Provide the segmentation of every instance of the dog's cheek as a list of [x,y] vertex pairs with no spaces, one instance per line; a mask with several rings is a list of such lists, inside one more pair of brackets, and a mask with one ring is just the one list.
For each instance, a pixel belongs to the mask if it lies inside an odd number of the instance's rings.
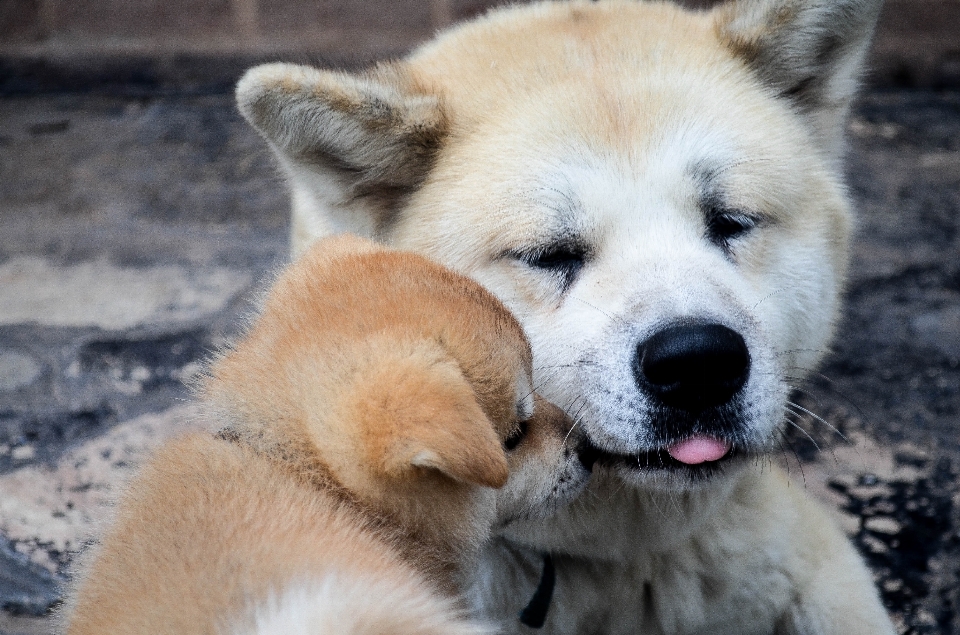
[[511,474],[506,486],[496,492],[498,521],[506,522],[519,517],[526,517],[532,512],[536,512],[542,506],[547,484],[553,481],[557,466],[551,464],[549,450],[535,442],[532,447],[525,443],[523,450],[518,456],[511,457]]
[[817,365],[832,338],[834,326],[839,307],[842,274],[833,265],[833,257],[828,237],[822,235],[805,237],[787,234],[767,247],[767,252],[760,262],[753,263],[750,273],[760,280],[753,297],[745,301],[745,307],[765,332],[765,336],[778,355],[778,362],[786,374],[793,376],[803,375]]

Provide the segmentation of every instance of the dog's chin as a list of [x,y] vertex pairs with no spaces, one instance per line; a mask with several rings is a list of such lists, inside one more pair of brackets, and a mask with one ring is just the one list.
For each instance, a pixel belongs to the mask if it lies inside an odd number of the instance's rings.
[[527,491],[519,495],[515,494],[507,499],[501,491],[498,500],[498,514],[501,518],[497,525],[502,528],[518,521],[539,520],[549,518],[578,498],[590,481],[591,471],[578,460],[573,464],[569,465],[561,473],[554,475],[554,481],[544,484],[543,488],[536,492]]
[[584,461],[592,462],[594,473],[606,473],[635,487],[677,490],[688,490],[708,486],[716,481],[740,470],[751,458],[755,458],[759,453],[754,450],[731,445],[730,450],[720,459],[692,464],[679,461],[670,455],[666,448],[643,451],[631,454],[621,454],[609,452],[595,447],[588,447],[584,452]]

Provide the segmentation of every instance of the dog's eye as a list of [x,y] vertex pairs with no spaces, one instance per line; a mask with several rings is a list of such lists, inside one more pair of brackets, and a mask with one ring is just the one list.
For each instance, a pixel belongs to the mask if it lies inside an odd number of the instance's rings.
[[725,249],[729,248],[730,242],[747,234],[759,224],[759,218],[738,211],[722,210],[711,210],[707,215],[707,236],[709,240]]
[[509,451],[514,450],[520,443],[526,435],[528,431],[528,421],[520,421],[516,429],[509,437],[505,439],[504,444],[505,448]]
[[519,259],[532,268],[548,271],[560,277],[563,289],[569,287],[575,279],[584,265],[587,257],[586,249],[578,245],[573,244],[569,245],[553,245],[519,255]]
[[545,269],[564,270],[577,270],[583,265],[584,259],[584,255],[581,251],[566,247],[557,247],[548,249],[544,251],[530,256],[527,262],[533,267]]

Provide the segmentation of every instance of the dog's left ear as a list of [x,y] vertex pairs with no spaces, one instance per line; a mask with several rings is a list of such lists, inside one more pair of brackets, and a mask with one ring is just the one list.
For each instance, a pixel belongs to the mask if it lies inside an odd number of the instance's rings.
[[381,359],[377,369],[358,381],[341,404],[350,410],[347,418],[359,423],[365,463],[382,477],[405,480],[421,478],[425,470],[439,472],[456,481],[495,488],[505,485],[509,475],[505,451],[493,424],[477,401],[474,388],[454,362],[439,359],[431,350],[406,356],[397,354],[397,360]]
[[[321,224],[306,233],[310,235],[350,232],[371,238],[391,222],[400,202],[420,185],[427,175],[447,133],[447,119],[438,96],[422,91],[405,71],[402,63],[385,64],[360,75],[299,65],[276,63],[258,66],[248,70],[237,85],[236,96],[240,111],[270,144],[291,178],[294,208],[300,205],[323,213],[309,222]],[[294,244],[298,251],[306,244]]]
[[411,468],[435,470],[457,481],[495,488],[505,485],[509,475],[505,453],[492,424],[477,402],[471,391],[464,391],[462,386],[436,385],[432,387],[427,383],[428,390],[412,398],[407,396],[394,404],[392,424],[396,434],[385,451],[384,461],[388,472],[401,476],[409,473]]
[[715,24],[722,41],[737,55],[744,59],[765,83],[773,87],[782,98],[790,100],[809,120],[820,143],[833,157],[839,156],[842,150],[843,126],[850,104],[856,92],[864,58],[869,47],[883,0],[739,0],[717,8],[715,15]]

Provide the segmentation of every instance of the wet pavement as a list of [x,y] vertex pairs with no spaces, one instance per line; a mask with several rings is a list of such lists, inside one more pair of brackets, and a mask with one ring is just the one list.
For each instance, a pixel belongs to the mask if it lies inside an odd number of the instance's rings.
[[[195,425],[183,382],[196,370],[198,361],[234,332],[261,280],[286,258],[287,206],[282,183],[264,146],[239,118],[228,95],[115,97],[90,95],[0,97],[0,608],[0,635],[44,633],[73,555],[107,518],[115,491],[146,451],[170,435]],[[960,633],[960,497],[957,486],[960,463],[960,92],[874,91],[863,97],[850,124],[849,178],[861,216],[845,313],[831,358],[816,376],[797,388],[797,416],[785,435],[782,458],[799,483],[836,510],[837,519],[864,553],[902,633]]]

